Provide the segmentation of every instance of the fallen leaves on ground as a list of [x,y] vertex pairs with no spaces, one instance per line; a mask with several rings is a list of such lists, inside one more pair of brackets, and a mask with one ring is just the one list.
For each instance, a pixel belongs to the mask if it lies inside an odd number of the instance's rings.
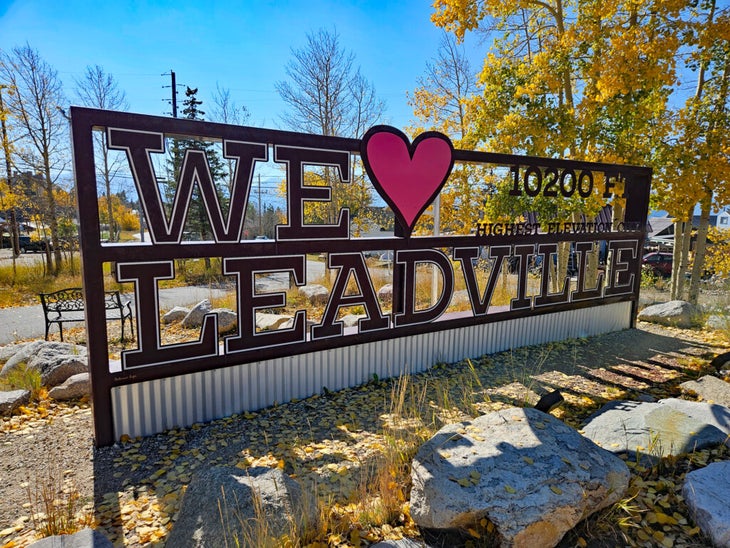
[[[575,428],[591,412],[610,399],[635,397],[642,391],[657,397],[676,395],[678,382],[701,375],[708,361],[689,352],[679,355],[657,353],[649,365],[636,360],[618,361],[610,337],[576,340],[525,348],[464,362],[437,366],[411,378],[406,400],[413,402],[409,409],[395,409],[397,381],[374,381],[359,387],[324,394],[254,412],[250,412],[141,439],[125,438],[110,451],[110,492],[99,494],[93,506],[94,524],[116,544],[128,546],[162,546],[177,517],[186,487],[197,470],[213,466],[278,467],[313,491],[326,506],[325,525],[315,538],[308,538],[309,546],[351,546],[420,534],[409,515],[410,461],[419,445],[442,425],[513,405],[523,405],[532,388],[561,389],[567,395],[565,404],[552,413]],[[728,457],[724,448],[666,460],[650,469],[628,461],[632,474],[629,498],[585,522],[568,535],[564,543],[583,546],[598,538],[620,538],[622,543],[633,546],[691,546],[701,542],[700,532],[694,525],[681,498],[681,481],[688,470]],[[0,425],[0,432],[9,435],[50,424],[56,415],[89,411],[88,405],[45,404],[28,406]],[[0,528],[2,548],[25,545],[35,534],[28,519]],[[622,385],[594,376],[584,376],[586,369],[606,365],[605,371],[621,363],[627,367],[613,369],[613,379],[628,379]],[[478,472],[452,478],[460,488],[472,488],[482,480]],[[494,528],[491,522],[468,533],[474,539],[482,538]],[[514,495],[516,489],[505,485],[505,496]],[[560,486],[550,486],[551,491],[560,496]],[[507,391],[492,388],[510,385]]]

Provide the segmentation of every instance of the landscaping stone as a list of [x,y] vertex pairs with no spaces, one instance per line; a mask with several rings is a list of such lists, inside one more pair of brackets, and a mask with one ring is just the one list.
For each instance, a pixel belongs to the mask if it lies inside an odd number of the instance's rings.
[[190,309],[185,307],[180,306],[176,306],[170,310],[162,316],[161,321],[164,324],[168,324],[181,321],[190,313]]
[[329,290],[324,286],[317,284],[311,284],[299,288],[300,293],[306,296],[310,303],[317,306],[321,306],[327,303],[329,296]]
[[377,295],[380,302],[384,304],[388,304],[392,303],[393,293],[393,285],[391,284],[384,285],[378,290]]
[[686,301],[674,300],[649,306],[641,311],[638,316],[639,320],[665,325],[686,328],[692,327],[699,312],[695,306]]
[[730,548],[730,461],[712,463],[705,467],[691,472],[686,475],[682,490],[683,497],[696,523],[706,536],[710,538],[715,546],[725,548]]
[[4,391],[0,391],[0,416],[6,416],[12,414],[12,412],[20,406],[26,404],[30,399],[30,392],[27,390],[18,389],[20,390]]
[[681,384],[680,386],[683,392],[687,393],[696,394],[702,400],[709,403],[714,403],[722,405],[726,407],[730,407],[730,383],[711,375],[706,375],[695,381],[688,381]]
[[[278,325],[276,329],[289,329],[293,328],[294,324],[294,318],[290,317],[284,322]],[[311,327],[316,325],[319,323],[311,319],[307,318],[305,324],[305,329],[308,333]]]
[[85,347],[69,343],[49,341],[35,341],[21,347],[3,366],[0,376],[6,376],[13,370],[24,364],[30,369],[38,371],[41,375],[41,381],[44,386],[56,386],[62,383],[69,377],[75,374],[88,371],[87,360],[87,352]]
[[634,458],[639,455],[649,463],[666,456],[677,455],[725,443],[730,447],[730,409],[721,405],[670,398],[655,402],[615,401],[609,403],[588,418],[582,429],[584,435],[602,447],[614,453],[627,453]]
[[86,528],[74,534],[50,536],[34,542],[27,547],[29,548],[113,548],[113,545],[105,535],[99,531]]
[[60,385],[53,387],[48,393],[51,398],[58,401],[80,398],[91,393],[91,386],[88,372],[73,375],[67,379]]
[[31,343],[19,343],[9,344],[4,346],[0,346],[0,364],[4,364],[6,362],[16,354],[24,347]]
[[730,318],[726,316],[716,315],[710,315],[707,319],[705,323],[706,326],[712,329],[719,330],[725,330],[730,329]]
[[422,542],[406,538],[403,539],[382,541],[370,546],[372,548],[427,548],[426,544]]
[[237,314],[232,310],[224,308],[216,308],[218,309],[213,309],[209,312],[217,314],[218,320],[218,333],[227,333],[236,329],[238,320]]
[[181,326],[184,328],[197,328],[201,327],[205,316],[211,312],[212,306],[208,299],[204,299],[194,306],[186,316],[182,319]]
[[461,306],[466,305],[470,308],[470,300],[469,295],[467,290],[458,290],[453,293],[450,304],[453,306]]
[[338,321],[341,321],[344,327],[352,327],[357,326],[359,321],[363,319],[367,318],[367,315],[361,314],[357,315],[353,314],[348,314],[344,316]]
[[263,331],[279,329],[286,323],[292,320],[292,316],[256,312],[256,328]]
[[212,467],[196,474],[185,492],[176,522],[166,542],[166,546],[183,547],[203,547],[214,548],[229,545],[236,534],[241,546],[248,546],[248,541],[257,545],[254,539],[249,539],[243,529],[243,524],[248,524],[255,520],[266,520],[267,530],[281,536],[291,529],[291,519],[301,519],[300,525],[311,525],[315,522],[317,514],[316,504],[310,492],[304,493],[299,485],[280,470],[260,467],[244,470],[233,467]]
[[555,546],[566,533],[587,516],[621,499],[628,486],[629,470],[622,460],[595,444],[552,416],[534,409],[512,407],[457,424],[446,426],[420,448],[412,464],[411,516],[419,526],[431,529],[466,529],[485,517],[496,527],[497,539],[502,546],[547,547]]
[[726,352],[718,355],[712,360],[710,365],[715,368],[719,372],[728,369],[730,366],[730,352]]

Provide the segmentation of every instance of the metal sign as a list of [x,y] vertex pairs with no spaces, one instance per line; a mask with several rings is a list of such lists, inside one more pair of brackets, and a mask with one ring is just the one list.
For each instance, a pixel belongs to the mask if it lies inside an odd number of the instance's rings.
[[[395,127],[375,126],[361,140],[338,138],[73,107],[72,125],[87,317],[88,343],[97,445],[107,445],[115,441],[110,394],[113,387],[333,348],[625,301],[638,301],[642,247],[646,231],[651,172],[646,168],[457,150],[445,135],[429,131],[411,141]],[[221,272],[235,293],[237,330],[220,336],[215,313],[206,316],[196,341],[165,345],[161,340],[159,281],[174,278],[176,259],[220,258]],[[350,211],[341,207],[332,223],[311,222],[305,210],[309,203],[331,204],[333,188],[310,185],[306,175],[311,169],[326,171],[329,179],[345,186],[356,176],[369,182],[394,215],[394,237],[362,238],[352,236]],[[109,245],[102,240],[97,173],[100,161],[99,142],[106,153],[117,154],[132,181],[151,241]],[[514,213],[474,220],[470,234],[419,236],[418,223],[428,216],[426,210],[458,170],[482,189],[484,204],[497,199],[513,204]],[[256,290],[257,277],[277,273],[296,287],[308,284],[307,255],[324,253],[332,278],[324,309],[314,317],[306,308],[295,312],[290,327],[264,331],[256,328],[257,313],[287,306],[286,292]],[[278,165],[285,190],[286,217],[270,240],[244,239],[244,227],[257,168],[265,162]],[[116,367],[110,364],[104,305],[104,268],[113,268],[118,282],[125,283],[133,292],[136,337]],[[386,256],[393,298],[392,307],[384,306],[378,296],[368,255],[376,251]],[[225,192],[220,189],[213,160],[203,143],[215,143],[229,168]],[[208,241],[185,241],[186,227],[194,209],[207,226]],[[433,298],[425,306],[416,294],[425,266],[434,273]],[[345,329],[341,320],[343,312],[355,306],[364,311],[355,328]],[[556,281],[556,267],[563,251],[570,255],[571,268]],[[462,286],[469,305],[454,312],[453,293]],[[494,293],[509,277],[510,299],[496,304]],[[570,221],[550,212],[558,202],[571,205]],[[162,188],[160,165],[174,171],[174,185]],[[603,205],[598,214],[579,213],[580,205],[590,203]],[[178,142],[175,159],[170,159],[169,140]],[[608,260],[597,270],[594,258],[599,254]]]

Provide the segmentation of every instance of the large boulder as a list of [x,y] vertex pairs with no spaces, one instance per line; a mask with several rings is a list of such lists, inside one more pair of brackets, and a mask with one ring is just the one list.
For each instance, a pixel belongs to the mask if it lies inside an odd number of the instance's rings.
[[181,323],[181,327],[188,329],[197,328],[201,327],[205,316],[211,312],[212,306],[208,299],[204,299],[194,306],[190,311],[183,319]]
[[695,522],[717,547],[730,548],[730,461],[712,463],[705,467],[691,472],[686,475],[682,490],[682,494]]
[[4,346],[0,346],[0,364],[4,364],[6,362],[16,354],[24,347],[31,343],[26,342],[24,343],[17,343],[9,344]]
[[67,379],[61,384],[52,388],[48,394],[50,398],[58,401],[74,399],[80,398],[91,394],[91,389],[89,373],[85,372],[73,375]]
[[705,402],[719,404],[730,408],[730,383],[711,375],[706,375],[695,381],[686,381],[680,385],[683,392],[695,395]]
[[256,328],[261,331],[273,330],[278,329],[292,319],[291,316],[267,313],[260,312],[256,312]]
[[653,402],[615,401],[609,403],[588,418],[582,428],[584,435],[602,447],[614,453],[627,453],[633,457],[639,457],[649,463],[670,455],[677,455],[725,443],[730,447],[730,408],[720,405],[671,398]]
[[380,302],[386,305],[391,304],[393,299],[393,284],[385,284],[377,291],[377,296]]
[[629,469],[621,459],[599,447],[559,420],[536,409],[513,407],[484,415],[471,421],[446,426],[420,448],[412,464],[411,516],[419,526],[431,529],[467,529],[485,517],[494,525],[498,536],[495,540],[503,546],[546,547],[555,546],[565,534],[584,518],[620,499],[628,487]]
[[695,306],[688,302],[679,300],[674,300],[649,306],[641,311],[638,316],[639,320],[665,325],[686,328],[692,327],[700,311]]
[[0,416],[6,416],[12,414],[12,412],[20,406],[26,404],[30,399],[30,393],[28,390],[18,389],[20,390],[0,391]]
[[216,313],[218,320],[218,331],[220,334],[227,333],[236,329],[238,324],[238,318],[235,312],[226,308],[217,308],[211,310],[211,313]]
[[161,320],[162,324],[168,324],[182,321],[190,312],[190,309],[185,307],[179,306],[175,306],[170,310],[162,316]]
[[27,546],[29,548],[111,548],[114,546],[105,535],[99,531],[86,528],[74,534],[50,536],[39,540]]
[[316,306],[322,306],[327,303],[329,296],[329,290],[324,286],[317,284],[311,284],[299,288],[299,292],[305,296],[309,301],[312,304]]
[[249,524],[257,522],[255,530],[267,532],[275,537],[279,537],[291,532],[293,523],[298,527],[308,527],[316,523],[317,507],[311,493],[305,493],[298,484],[279,469],[255,468],[244,470],[233,467],[212,467],[196,474],[185,492],[177,519],[167,541],[166,546],[183,547],[207,547],[214,548],[234,544],[244,546],[261,544],[253,528],[246,529]]
[[41,383],[45,386],[56,386],[62,383],[72,375],[88,371],[87,358],[87,352],[85,347],[69,343],[48,341],[35,341],[21,347],[3,366],[0,376],[6,376],[13,370],[25,364],[28,369],[39,371],[41,378]]
[[711,315],[706,319],[705,325],[710,328],[716,330],[730,330],[730,317],[723,315],[718,315]]

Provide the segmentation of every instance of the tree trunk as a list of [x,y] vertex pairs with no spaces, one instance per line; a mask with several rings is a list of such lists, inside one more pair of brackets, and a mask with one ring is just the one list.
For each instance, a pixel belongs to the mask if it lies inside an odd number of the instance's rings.
[[701,212],[693,263],[692,273],[689,290],[688,301],[693,304],[697,304],[699,295],[701,276],[704,270],[704,265],[707,235],[711,210],[711,197],[708,196],[701,201]]
[[687,281],[687,274],[689,266],[689,256],[691,244],[693,224],[692,220],[694,207],[688,213],[688,221],[684,222],[683,227],[683,233],[678,278],[678,299],[683,299],[685,296],[685,288]]
[[674,225],[674,236],[673,257],[671,279],[671,289],[670,294],[671,300],[676,300],[681,298],[679,291],[679,279],[681,255],[683,247],[684,231],[684,222],[682,221],[675,220]]

